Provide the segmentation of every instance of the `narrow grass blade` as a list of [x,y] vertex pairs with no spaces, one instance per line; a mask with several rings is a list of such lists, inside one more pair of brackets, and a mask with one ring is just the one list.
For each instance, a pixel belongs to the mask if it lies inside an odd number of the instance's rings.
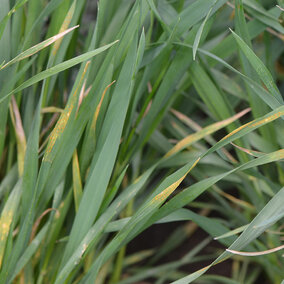
[[170,28],[168,26],[163,20],[160,15],[155,5],[153,0],[147,0],[148,5],[152,8],[151,9],[155,15],[158,20],[161,24],[164,29],[165,30],[169,33],[170,32]]
[[218,240],[224,238],[230,237],[239,233],[243,232],[248,226],[249,225],[246,225],[242,226],[226,233],[214,238],[216,240]]
[[[104,212],[105,210],[110,204],[112,202],[118,191],[128,168],[128,165],[122,172],[119,176],[113,187],[112,187],[106,195],[101,206],[100,212]],[[100,213],[99,215],[101,215]]]
[[241,137],[246,134],[247,134],[256,129],[262,126],[279,118],[284,115],[284,106],[277,108],[273,111],[261,117],[243,125],[233,131],[224,137],[215,145],[211,148],[208,151],[205,155],[206,155],[220,148],[221,145],[225,145],[231,142],[236,139]]
[[[267,29],[270,30],[281,39],[283,40],[284,39],[280,36],[284,34],[284,28],[279,21],[276,15],[270,12],[265,10],[261,5],[254,5],[258,3],[255,1],[247,0],[243,0],[244,4],[246,7],[247,12],[253,15],[253,17],[259,21],[267,26]],[[278,32],[279,32],[279,34],[275,32],[274,31],[274,30]]]
[[26,148],[26,140],[25,133],[23,128],[22,121],[18,107],[16,101],[14,97],[12,97],[10,108],[11,117],[12,121],[15,131],[17,143],[17,150],[18,168],[19,176],[21,177],[23,173],[24,169],[24,160]]
[[100,100],[97,106],[88,130],[87,131],[86,137],[82,146],[81,155],[81,171],[83,176],[85,175],[88,165],[89,167],[90,162],[95,150],[96,145],[97,123],[98,117],[106,94],[108,90],[115,82],[114,80],[112,83],[107,86],[104,90]]
[[260,152],[256,151],[255,151],[241,147],[233,143],[231,143],[233,146],[246,153],[250,155],[255,157],[259,157],[265,154],[265,153]]
[[[29,0],[18,0],[13,7],[8,13],[5,17],[2,18],[0,22],[0,40],[1,40],[4,30],[8,22],[8,21],[15,12]],[[0,66],[0,70],[2,69]]]
[[184,9],[182,11],[178,16],[180,17],[180,21],[178,26],[178,30],[179,34],[183,34],[205,17],[210,9],[210,8],[213,4],[214,6],[212,10],[212,14],[216,12],[220,7],[226,3],[226,1],[224,0],[217,0],[219,1],[211,0],[199,0],[193,2]]
[[280,250],[284,249],[284,245],[280,246],[279,246],[275,248],[259,252],[248,252],[238,251],[230,249],[226,249],[226,251],[231,252],[229,253],[245,256],[257,256],[269,254],[276,252]]
[[1,213],[0,224],[0,236],[1,234],[0,243],[0,268],[2,265],[2,263],[5,251],[7,238],[12,227],[11,226],[16,214],[21,196],[22,186],[22,180],[20,179],[15,186],[8,199]]
[[25,266],[34,254],[35,254],[43,240],[46,235],[48,231],[48,224],[46,224],[40,231],[36,236],[31,242],[22,255],[18,261],[13,275],[10,281],[16,277]]
[[193,60],[195,60],[197,50],[201,37],[204,27],[210,15],[214,5],[217,1],[218,0],[216,0],[213,5],[211,9],[208,12],[205,18],[199,28],[197,32],[196,36],[194,40],[192,52],[193,52]]
[[43,260],[40,273],[39,279],[44,279],[42,280],[47,281],[52,278],[50,273],[46,273],[50,264],[52,260],[52,256],[54,253],[54,248],[56,245],[56,243],[60,236],[60,232],[72,201],[72,190],[69,190],[69,191],[65,199],[59,204],[58,208],[58,212],[54,213],[56,214],[50,218],[51,225],[50,226],[48,234],[46,237],[46,245],[43,251],[42,252],[42,258]]
[[[248,28],[246,23],[244,10],[243,7],[243,3],[241,0],[237,0],[235,3],[235,25],[236,33],[240,35],[240,36],[248,46],[248,47],[252,48],[252,45],[250,39]],[[252,113],[254,117],[258,117],[262,115],[267,112],[267,106],[263,104],[260,99],[255,93],[255,92],[248,83],[245,84],[248,95],[249,101],[252,108]],[[243,70],[246,75],[256,82],[261,82],[256,72],[240,49],[239,50],[239,55]],[[270,140],[275,140],[271,137],[275,137],[275,131],[271,126],[267,126],[260,129],[261,134],[263,135],[265,139]],[[276,149],[276,144],[275,147]]]
[[284,103],[283,99],[277,87],[271,74],[264,64],[238,35],[231,30],[232,33],[238,45],[241,49],[259,76],[270,92],[277,100],[280,104]]
[[18,173],[17,166],[16,163],[6,175],[1,182],[0,187],[0,198],[2,199],[4,194],[7,192],[10,192],[16,183],[18,179]]
[[[74,1],[73,1],[71,6],[68,11],[64,20],[60,28],[59,33],[60,34],[66,30],[70,24],[72,20],[76,7],[77,0],[76,0]],[[51,51],[51,55],[54,56],[57,54],[58,50],[61,45],[62,37],[59,37],[61,38],[57,41],[55,43]],[[78,27],[77,25],[76,27]]]
[[66,128],[70,121],[74,121],[75,116],[78,106],[79,102],[80,88],[82,88],[83,82],[89,66],[90,62],[87,62],[81,76],[78,80],[75,88],[73,88],[73,91],[63,112],[62,112],[60,117],[49,138],[49,141],[43,158],[43,162],[49,163],[51,164],[54,159],[56,154],[58,151],[59,144],[58,142],[63,135]]
[[212,124],[197,132],[186,137],[177,143],[170,151],[166,153],[165,158],[169,157],[187,147],[206,136],[211,134],[215,132],[229,124],[238,119],[250,111],[250,109],[247,109],[225,120]]
[[73,181],[73,187],[74,197],[76,212],[78,211],[79,206],[82,195],[82,183],[81,179],[80,172],[79,164],[77,151],[75,151],[73,155],[72,165]]
[[30,41],[30,37],[34,31],[35,28],[43,21],[45,17],[47,17],[60,5],[63,0],[51,0],[44,8],[41,12],[37,18],[34,22],[29,31],[25,36],[23,47],[25,47],[27,43],[28,42]]
[[[226,67],[230,70],[239,75],[250,85],[255,92],[265,103],[271,107],[271,109],[274,109],[282,105],[283,105],[277,98],[263,88],[256,82],[250,78],[240,72],[234,68],[232,66],[222,59],[214,54],[205,50],[198,48],[199,52],[204,54],[220,63]],[[183,46],[187,46],[188,48],[192,48],[192,45],[187,44],[183,43],[175,43]]]
[[5,68],[17,62],[29,57],[43,49],[47,47],[61,38],[68,33],[72,31],[78,27],[79,26],[75,26],[60,33],[38,44],[34,46],[23,52],[8,62],[0,68],[0,71]]
[[48,69],[37,74],[23,83],[15,89],[0,99],[0,103],[1,103],[13,94],[18,92],[38,82],[56,74],[82,62],[85,61],[106,50],[119,41],[115,41],[112,43],[104,46],[92,51],[86,53],[66,61]]

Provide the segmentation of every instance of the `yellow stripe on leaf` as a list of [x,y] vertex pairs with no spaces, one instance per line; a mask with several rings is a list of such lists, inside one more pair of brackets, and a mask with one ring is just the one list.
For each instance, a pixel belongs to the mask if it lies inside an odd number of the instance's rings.
[[165,158],[169,157],[189,146],[195,142],[212,133],[224,127],[229,124],[238,119],[249,111],[251,109],[246,109],[241,112],[229,118],[219,122],[213,124],[208,126],[197,132],[189,135],[180,141],[167,153],[166,152]]
[[196,165],[199,162],[200,158],[198,158],[186,173],[182,177],[165,189],[160,193],[155,196],[152,200],[153,203],[157,203],[155,202],[161,203],[172,193],[173,193],[176,188],[177,188],[187,175]]

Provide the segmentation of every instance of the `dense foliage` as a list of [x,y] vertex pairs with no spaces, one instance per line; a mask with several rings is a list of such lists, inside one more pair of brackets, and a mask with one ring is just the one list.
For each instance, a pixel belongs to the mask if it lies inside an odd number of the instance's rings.
[[[0,4],[0,207],[0,283],[138,283],[143,280],[154,283],[280,283],[284,277],[284,261],[280,251],[283,238],[284,194],[284,106],[283,102],[284,80],[284,31],[283,0],[106,0],[95,1],[77,0],[2,0]],[[144,250],[135,239],[148,228],[163,225],[167,234],[159,234],[160,245]],[[228,271],[220,274],[208,268],[225,264]],[[136,249],[130,253],[127,248],[133,239]],[[176,252],[184,247],[182,256]]]

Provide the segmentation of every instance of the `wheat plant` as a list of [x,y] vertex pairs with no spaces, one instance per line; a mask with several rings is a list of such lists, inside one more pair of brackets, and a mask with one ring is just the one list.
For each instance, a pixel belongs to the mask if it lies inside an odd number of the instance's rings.
[[[96,283],[176,283],[280,283],[284,278],[283,242],[284,190],[284,105],[283,101],[284,81],[284,0],[60,0],[0,0],[0,283]],[[159,245],[145,250],[139,246],[137,239],[146,229],[164,226],[159,235]],[[130,241],[135,244],[135,251],[128,250]],[[228,269],[227,273],[218,273],[215,268]]]

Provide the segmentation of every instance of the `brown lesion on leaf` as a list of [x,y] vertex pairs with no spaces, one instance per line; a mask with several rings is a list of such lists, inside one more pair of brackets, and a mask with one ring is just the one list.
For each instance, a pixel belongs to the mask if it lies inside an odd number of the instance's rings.
[[83,71],[83,73],[77,87],[74,92],[70,101],[61,115],[58,122],[55,127],[50,136],[49,140],[45,154],[43,158],[44,161],[49,162],[51,163],[53,158],[51,155],[52,150],[56,142],[56,141],[63,132],[64,131],[70,117],[75,106],[77,102],[78,97],[77,94],[82,84],[82,82],[84,78],[90,63],[90,61],[87,61]]

